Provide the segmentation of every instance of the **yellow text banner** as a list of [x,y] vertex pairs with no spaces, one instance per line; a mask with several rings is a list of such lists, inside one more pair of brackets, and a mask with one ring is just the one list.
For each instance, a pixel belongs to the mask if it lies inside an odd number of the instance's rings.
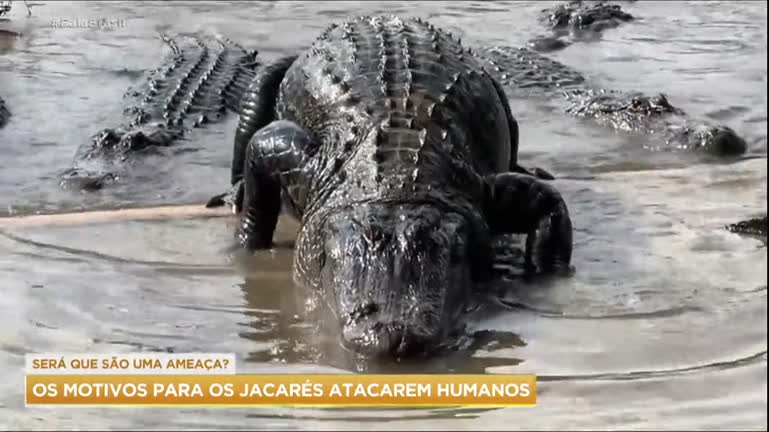
[[537,383],[535,375],[437,375],[433,374],[415,375],[362,375],[350,374],[328,375],[59,375],[26,375],[26,405],[201,405],[238,406],[271,405],[304,406],[532,406],[536,404]]

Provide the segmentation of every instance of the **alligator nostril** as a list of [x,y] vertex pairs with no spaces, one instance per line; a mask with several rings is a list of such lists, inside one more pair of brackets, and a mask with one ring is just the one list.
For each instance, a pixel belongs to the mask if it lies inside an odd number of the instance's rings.
[[427,340],[414,333],[412,329],[400,322],[393,322],[387,323],[377,322],[369,325],[354,324],[345,326],[342,339],[342,346],[346,349],[373,358],[402,358],[421,352],[426,349]]
[[379,306],[375,303],[371,302],[359,306],[354,309],[349,315],[351,322],[356,322],[363,319],[371,316],[378,312]]

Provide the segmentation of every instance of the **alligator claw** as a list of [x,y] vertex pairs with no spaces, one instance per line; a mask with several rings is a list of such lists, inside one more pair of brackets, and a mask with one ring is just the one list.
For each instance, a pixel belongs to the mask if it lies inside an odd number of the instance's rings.
[[209,199],[205,205],[206,208],[215,208],[227,205],[231,207],[234,214],[238,214],[242,205],[243,193],[243,188],[242,181],[238,181],[231,187],[229,191],[215,195]]
[[213,208],[220,207],[226,204],[225,198],[227,195],[227,193],[223,193],[214,196],[209,199],[205,205],[206,208]]

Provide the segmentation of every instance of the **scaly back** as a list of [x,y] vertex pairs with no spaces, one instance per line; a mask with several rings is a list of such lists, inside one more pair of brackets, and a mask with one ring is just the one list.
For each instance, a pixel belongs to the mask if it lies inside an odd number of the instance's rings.
[[321,157],[336,156],[333,160],[314,161],[325,168],[318,170],[329,175],[345,169],[347,178],[358,184],[360,196],[398,197],[402,191],[415,191],[434,187],[463,189],[480,174],[506,170],[509,165],[512,138],[507,113],[507,104],[493,80],[484,72],[479,61],[448,34],[419,19],[402,20],[393,16],[361,17],[328,27],[304,55],[299,57],[283,81],[277,107],[279,115],[302,126],[318,139]]

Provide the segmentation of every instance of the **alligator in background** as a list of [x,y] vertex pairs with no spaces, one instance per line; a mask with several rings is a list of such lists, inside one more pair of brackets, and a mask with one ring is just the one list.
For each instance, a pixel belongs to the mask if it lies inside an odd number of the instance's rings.
[[531,39],[529,43],[532,50],[543,52],[549,52],[565,48],[576,41],[589,41],[599,39],[602,32],[607,29],[615,28],[623,23],[635,20],[634,16],[622,10],[620,5],[598,1],[574,0],[565,3],[561,3],[541,11],[541,20],[545,27],[550,28],[551,34]]
[[163,65],[149,74],[145,83],[137,89],[130,89],[124,97],[131,102],[124,112],[126,119],[121,126],[106,128],[93,135],[90,142],[81,145],[75,156],[73,167],[62,174],[61,186],[89,190],[99,189],[119,176],[134,155],[155,152],[174,144],[188,135],[190,130],[220,121],[230,112],[237,110],[241,96],[253,76],[258,65],[256,51],[248,51],[229,39],[204,35],[172,37],[162,33],[162,38],[171,49],[172,55]]
[[[89,190],[99,189],[116,178],[133,154],[152,152],[175,143],[186,136],[188,131],[204,123],[218,121],[230,111],[237,111],[244,90],[259,65],[253,54],[229,40],[189,35],[178,40],[163,36],[174,51],[173,60],[152,73],[143,89],[130,92],[127,97],[134,100],[126,110],[127,120],[120,127],[103,129],[77,151],[73,167],[62,175],[61,186]],[[590,85],[579,72],[529,49],[504,47],[466,54],[484,59],[489,71],[503,85],[509,97],[516,98],[536,96],[564,101],[564,111],[570,114],[595,119],[600,124],[622,130],[653,134],[664,131],[664,142],[652,143],[649,147],[682,149],[696,148],[722,155],[744,154],[746,143],[727,126],[715,126],[689,119],[684,111],[672,105],[664,95],[647,96],[639,93],[613,91]],[[557,34],[598,33],[631,18],[619,6],[598,2],[574,1],[545,10],[549,27]],[[548,173],[539,171],[537,175],[548,178]]]
[[[532,50],[540,52],[550,52],[567,47],[577,41],[589,41],[598,40],[604,30],[618,27],[623,23],[635,20],[634,16],[622,10],[621,5],[598,1],[574,0],[542,10],[541,21],[552,31],[551,35],[532,39],[529,46]],[[727,146],[726,154],[741,154],[740,149],[745,146],[741,139],[733,137],[730,129],[709,128],[703,124],[699,126],[700,134],[692,127],[677,128],[674,124],[672,130],[668,132],[668,141],[679,142],[693,141],[695,145],[712,140],[718,140],[719,134],[733,143]],[[601,122],[618,125],[625,130],[638,130],[628,118],[634,115],[626,110],[619,110],[615,116],[601,116],[614,111],[611,107],[598,104],[580,102],[580,92],[565,95],[567,100],[578,102],[568,110],[575,114],[597,116]],[[729,231],[739,234],[767,238],[767,220],[765,215],[763,218],[756,218],[725,226]],[[625,101],[615,104],[619,106],[627,105],[628,100],[647,110],[655,105],[657,111],[679,115],[684,114],[682,110],[671,106],[665,95],[658,95],[649,101],[648,107],[643,106],[642,99],[649,99],[641,94],[638,102],[632,102],[634,97],[629,94]],[[576,80],[584,82],[584,78],[576,76]],[[595,90],[587,92],[595,94]]]
[[0,128],[4,127],[10,117],[11,113],[10,112],[7,108],[5,103],[1,96],[0,99]]
[[766,216],[746,220],[736,223],[727,225],[726,229],[732,232],[743,235],[761,238],[766,242],[767,238],[767,234],[769,227],[769,222]]
[[[589,83],[581,72],[545,56],[540,52],[560,50],[575,41],[598,40],[603,31],[637,19],[616,4],[600,1],[573,0],[542,10],[541,20],[552,34],[530,40],[530,48],[495,47],[483,49],[481,55],[488,58],[510,98],[535,97],[564,101],[564,111],[571,115],[594,120],[597,124],[618,130],[647,134],[651,139],[647,148],[661,150],[701,150],[717,156],[739,156],[747,151],[747,143],[727,125],[715,125],[703,120],[690,118],[684,110],[672,104],[664,94],[647,95],[637,91],[621,91],[603,88],[595,83]],[[663,140],[655,140],[654,136],[661,133]],[[571,42],[562,40],[566,36],[571,36]]]
[[477,55],[485,59],[511,99],[530,98],[541,98],[563,101],[564,113],[591,120],[599,125],[619,131],[638,133],[646,135],[649,148],[660,150],[686,150],[703,151],[716,156],[738,156],[744,154],[747,149],[746,141],[728,126],[711,124],[707,121],[692,118],[682,109],[671,104],[664,94],[648,95],[635,91],[622,91],[606,89],[589,82],[581,73],[570,67],[527,48],[492,47],[480,50]]
[[[0,2],[0,16],[6,15],[11,13],[12,7],[13,2],[10,0],[4,0]],[[23,1],[27,9],[28,16],[32,15],[31,9],[31,5],[25,0]]]

